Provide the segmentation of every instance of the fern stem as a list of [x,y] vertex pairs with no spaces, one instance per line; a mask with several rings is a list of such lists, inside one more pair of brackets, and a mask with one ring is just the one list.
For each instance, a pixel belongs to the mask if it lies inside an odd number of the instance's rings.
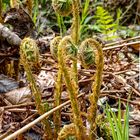
[[[20,60],[22,64],[23,65],[25,70],[27,74],[28,81],[30,82],[30,87],[33,95],[34,95],[36,107],[40,115],[44,114],[46,112],[43,105],[42,106],[41,99],[41,93],[37,86],[31,70],[30,66],[29,66],[27,58],[25,54],[26,53],[25,51],[27,50],[24,50],[24,45],[27,45],[23,43],[25,43],[25,41],[33,41],[27,38],[26,38],[21,42],[20,51],[20,58],[21,56]],[[43,119],[45,120],[42,120],[43,125],[44,123],[45,136],[46,136],[48,140],[52,140],[52,134],[50,125],[47,119]]]
[[32,13],[33,5],[33,0],[26,0],[27,7],[29,15],[32,17]]
[[[79,13],[79,9],[80,1],[78,0],[73,0],[72,3],[73,18],[72,28],[71,35],[73,42],[75,45],[78,45],[79,40],[79,36],[80,22]],[[73,75],[76,83],[78,86],[78,77],[77,72],[78,74],[77,67],[77,59],[73,60]]]
[[89,110],[88,115],[88,119],[90,123],[90,138],[91,140],[95,140],[95,135],[94,133],[96,129],[95,119],[96,119],[97,106],[97,102],[100,94],[100,90],[102,79],[103,66],[104,66],[103,56],[102,45],[101,45],[96,41],[94,39],[88,38],[90,39],[86,39],[84,42],[83,41],[81,45],[86,46],[87,43],[94,48],[96,48],[97,52],[96,59],[97,64],[97,68],[95,76],[95,81],[93,85],[92,86],[92,92],[89,97],[90,103],[91,104]]
[[64,57],[64,46],[66,46],[67,42],[72,39],[71,38],[70,36],[67,36],[62,39],[63,40],[59,43],[58,50],[58,62],[60,66],[60,69],[62,69],[65,80],[66,85],[68,90],[71,102],[71,104],[74,116],[74,123],[76,126],[77,136],[78,140],[83,140],[85,134],[84,131],[83,123],[82,123],[80,110],[78,104],[77,97],[76,99],[78,92],[78,91],[76,83],[72,78],[65,63],[66,63]]
[[0,0],[0,23],[2,23],[3,22],[2,17],[2,11],[3,7],[2,0]]
[[73,0],[72,6],[73,16],[73,20],[72,27],[71,36],[74,43],[75,44],[77,45],[79,41],[79,33],[80,25],[79,10],[79,0]]
[[[61,98],[62,86],[61,82],[62,84],[62,70],[59,65],[59,68],[57,80],[55,87],[56,87],[55,91],[54,100],[55,98],[54,107],[55,107],[60,105],[61,103]],[[60,130],[61,122],[61,111],[59,110],[55,112],[54,113],[54,123],[55,127],[54,132],[54,139],[57,139],[58,134]]]
[[11,8],[19,8],[19,4],[18,0],[10,0],[10,4]]

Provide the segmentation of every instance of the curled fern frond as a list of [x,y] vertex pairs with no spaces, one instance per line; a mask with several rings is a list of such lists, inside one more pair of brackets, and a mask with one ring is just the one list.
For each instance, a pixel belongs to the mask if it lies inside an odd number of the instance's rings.
[[62,16],[68,16],[72,11],[72,0],[52,0],[52,5],[55,11]]
[[95,139],[96,136],[95,135],[93,132],[95,132],[96,128],[96,121],[95,123],[97,108],[97,103],[100,93],[101,84],[102,80],[102,76],[104,63],[103,56],[102,44],[99,43],[95,40],[91,38],[87,39],[82,43],[82,46],[85,46],[87,43],[92,47],[96,49],[96,66],[95,81],[92,86],[92,92],[89,96],[90,106],[88,110],[88,120],[90,124],[90,139]]
[[33,39],[29,38],[25,38],[22,42],[21,44],[22,48],[21,49],[24,53],[29,63],[30,62],[37,62],[39,59],[39,50],[36,43]]
[[76,45],[74,44],[73,44],[71,36],[70,39],[67,43],[65,47],[65,54],[68,56],[66,57],[72,59],[70,60],[75,60],[76,58],[78,49]]
[[50,51],[52,55],[54,58],[55,59],[57,60],[58,55],[57,54],[58,50],[58,46],[60,42],[62,39],[62,37],[60,36],[58,36],[54,38],[50,43]]
[[[64,47],[64,52],[68,59],[69,58],[73,60],[76,58],[78,48],[77,50],[77,47],[73,44],[72,39],[69,35],[69,41],[67,41],[66,45]],[[58,46],[60,42],[62,39],[62,37],[60,36],[55,37],[51,42],[50,45],[50,51],[53,57],[57,60],[58,56]]]
[[73,78],[69,71],[68,66],[67,68],[65,57],[64,59],[65,51],[64,53],[65,48],[64,48],[71,39],[71,37],[70,36],[66,36],[61,40],[63,41],[60,41],[58,48],[58,60],[59,68],[62,70],[64,77],[67,89],[68,89],[70,99],[74,117],[73,119],[74,121],[75,126],[76,124],[76,134],[78,139],[81,140],[83,139],[85,134],[84,127],[82,122],[81,115],[77,99],[77,96],[78,92],[76,83]]
[[32,68],[33,69],[39,70],[40,67],[39,62],[39,50],[36,43],[33,39],[29,38],[25,38],[22,42],[21,45],[22,47],[20,49],[20,53],[22,53],[21,58],[23,55],[23,53],[26,59],[26,62],[27,60],[29,64]]
[[[38,63],[39,59],[39,51],[35,42],[35,41],[29,38],[26,38],[22,40],[20,47],[20,59],[21,63],[23,66],[27,74],[27,78],[30,84],[30,87],[33,95],[34,95],[36,107],[40,115],[44,114],[46,111],[43,105],[42,106],[41,96],[41,92],[37,86],[35,80],[34,76],[33,76],[31,68],[32,68],[32,64],[34,64]],[[45,132],[45,134],[48,140],[52,140],[52,134],[50,124],[48,120],[46,119],[45,118],[42,122],[44,126]]]
[[79,48],[79,58],[83,67],[88,68],[91,66],[95,65],[96,64],[95,55],[96,55],[94,49],[93,51],[94,48],[87,42],[82,42],[82,43]]
[[56,140],[65,140],[66,139],[70,136],[76,136],[76,126],[72,123],[68,125],[65,125],[60,132],[58,136],[58,139]]

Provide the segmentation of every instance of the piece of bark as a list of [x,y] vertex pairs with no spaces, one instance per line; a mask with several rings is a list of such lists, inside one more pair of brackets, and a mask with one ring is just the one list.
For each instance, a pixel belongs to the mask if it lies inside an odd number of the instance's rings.
[[9,29],[0,23],[0,38],[1,40],[5,40],[11,45],[15,46],[19,46],[21,42],[21,40],[18,35],[17,35]]

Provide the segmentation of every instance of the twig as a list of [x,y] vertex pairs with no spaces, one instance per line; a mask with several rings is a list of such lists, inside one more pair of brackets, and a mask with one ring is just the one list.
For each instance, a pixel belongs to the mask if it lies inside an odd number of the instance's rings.
[[4,26],[0,23],[0,38],[2,39],[6,39],[8,43],[15,46],[19,46],[21,42],[21,40],[18,35],[17,35],[13,32],[8,29],[8,28]]
[[5,110],[6,109],[17,108],[24,107],[28,106],[35,105],[35,102],[30,102],[28,103],[23,104],[13,105],[3,106]]
[[[21,40],[18,35],[17,35],[9,29],[0,23],[0,38],[2,39],[6,39],[8,43],[15,46],[19,46],[21,42]],[[139,39],[140,37],[140,36],[135,36],[137,37],[130,38],[122,41],[114,42],[109,44],[105,44],[105,46],[108,48],[103,48],[103,50],[108,50],[117,48],[125,46],[132,45],[140,43],[140,41],[127,43],[124,43],[125,42],[136,39]],[[49,56],[49,57],[52,55],[48,54],[43,55],[41,56]],[[118,44],[120,43],[123,43],[123,44],[115,46],[112,45]],[[108,46],[112,46],[113,47],[108,47]],[[38,43],[38,40],[37,41]]]
[[[132,90],[136,95],[140,96],[140,92],[138,91],[133,87],[127,83],[126,83],[121,80],[123,84],[131,88]],[[112,74],[115,78],[120,79],[117,75]]]
[[[39,117],[30,123],[18,130],[12,134],[2,140],[10,140],[15,138],[19,135],[31,128],[32,126],[41,121],[45,118],[48,117],[54,112],[60,109],[65,106],[65,105],[70,104],[70,100],[67,101],[60,105],[52,109]],[[77,96],[78,98],[84,95],[84,93],[82,93]]]
[[[24,120],[20,123],[22,126],[24,125],[30,120],[35,117],[38,113],[37,112],[33,114]],[[8,132],[6,132],[0,136],[0,140],[1,140],[6,137],[11,133],[12,133],[13,129],[11,128],[10,128],[6,131]]]
[[0,99],[7,105],[12,105],[8,100],[1,95],[0,94]]
[[119,48],[125,46],[133,45],[140,44],[140,41],[135,41],[137,42],[124,43],[120,45],[112,46],[104,48],[103,47],[103,51],[114,49]]
[[0,135],[0,140],[1,140],[9,135],[12,131],[12,129],[10,127],[4,134]]
[[122,98],[118,97],[114,95],[104,94],[103,93],[100,97],[108,96],[109,97],[115,99],[120,99],[122,101],[127,103],[127,102],[133,105],[137,105],[140,106],[140,102],[132,101]]
[[121,44],[125,42],[132,41],[130,40],[140,39],[140,36],[136,36],[136,37],[129,38],[125,40],[117,41],[112,43],[106,44],[105,43],[105,47],[112,46],[117,44]]
[[29,109],[21,109],[16,108],[12,109],[7,109],[7,111],[12,112],[28,112],[26,111],[34,113],[38,111],[37,110]]

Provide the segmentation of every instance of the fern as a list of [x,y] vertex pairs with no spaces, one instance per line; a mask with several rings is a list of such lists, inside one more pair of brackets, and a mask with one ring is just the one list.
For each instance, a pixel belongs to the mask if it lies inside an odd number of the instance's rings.
[[109,40],[113,39],[117,37],[115,34],[115,33],[117,30],[117,25],[114,21],[113,17],[109,14],[110,13],[103,8],[104,7],[98,6],[97,9],[95,17],[96,19],[96,24],[99,28],[99,31],[105,35],[104,40],[108,41]]

